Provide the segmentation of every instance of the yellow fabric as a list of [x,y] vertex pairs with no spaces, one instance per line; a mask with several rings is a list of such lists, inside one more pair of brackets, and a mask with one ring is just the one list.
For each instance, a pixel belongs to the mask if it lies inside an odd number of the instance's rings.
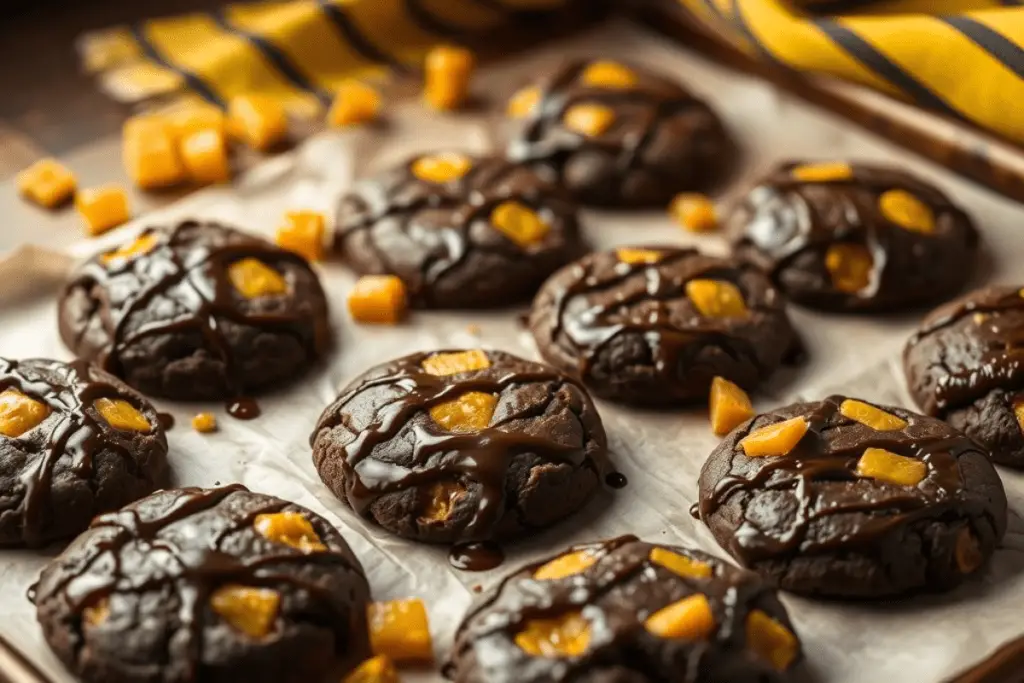
[[160,97],[198,97],[223,108],[235,95],[257,93],[279,99],[293,114],[310,115],[322,112],[342,83],[351,78],[374,78],[385,74],[387,68],[418,63],[430,47],[443,42],[457,42],[516,21],[526,13],[553,11],[587,0],[276,0],[233,4],[218,11],[149,20],[130,27],[119,27],[85,36],[80,43],[85,68],[98,76],[106,91],[122,101],[135,102]]
[[695,22],[728,41],[752,57],[798,71],[829,75],[859,83],[945,114],[969,120],[1017,141],[1024,141],[1024,114],[1018,105],[1024,93],[1024,0],[888,0],[805,4],[818,10],[797,8],[802,3],[784,0],[676,0]]

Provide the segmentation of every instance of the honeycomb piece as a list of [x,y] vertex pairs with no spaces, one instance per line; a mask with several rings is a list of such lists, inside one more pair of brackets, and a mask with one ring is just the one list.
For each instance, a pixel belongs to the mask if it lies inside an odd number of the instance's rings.
[[705,195],[694,193],[684,193],[678,195],[672,200],[669,211],[671,217],[688,232],[701,233],[714,231],[718,226],[717,212],[713,201]]
[[50,415],[51,409],[47,404],[32,398],[13,388],[9,388],[0,393],[0,435],[11,438],[18,438],[38,425]]
[[867,448],[857,463],[856,472],[859,476],[871,478],[900,486],[916,486],[927,476],[927,463],[913,458],[902,456],[880,448]]
[[464,48],[443,45],[432,48],[426,57],[425,66],[425,80],[424,97],[429,105],[438,110],[452,110],[460,108],[467,98],[471,78],[475,64],[475,58],[472,52]]
[[98,626],[106,622],[110,614],[109,599],[105,597],[94,604],[85,607],[82,612],[83,621],[90,626]]
[[429,492],[430,499],[419,518],[419,522],[427,524],[446,521],[459,502],[467,493],[466,487],[459,482],[445,481],[433,484]]
[[111,427],[123,431],[148,432],[152,431],[152,426],[145,416],[127,401],[120,399],[99,398],[92,405],[102,417]]
[[322,552],[327,550],[309,520],[300,513],[289,511],[274,513],[268,513],[257,515],[253,525],[257,533],[271,541],[293,547],[305,553]]
[[685,289],[687,296],[701,315],[708,318],[743,318],[749,313],[742,294],[737,286],[730,282],[721,280],[701,279],[687,281]]
[[720,436],[727,434],[739,425],[755,415],[750,398],[740,387],[724,378],[716,376],[712,381],[709,401],[711,426],[714,434]]
[[664,258],[665,254],[660,251],[647,249],[629,248],[620,248],[616,250],[616,258],[620,261],[631,265],[646,264],[655,264]]
[[363,662],[343,679],[343,683],[400,683],[399,675],[392,661],[387,656],[378,655]]
[[909,424],[905,420],[862,401],[846,398],[840,406],[840,414],[859,423],[878,431],[888,431],[905,429]]
[[907,230],[927,235],[932,234],[935,229],[935,218],[933,210],[916,196],[904,190],[894,189],[885,192],[881,195],[878,202],[879,210],[886,219]]
[[529,619],[515,636],[514,641],[519,648],[531,656],[551,658],[574,657],[585,653],[590,644],[591,630],[589,623],[579,612],[572,611],[550,619]]
[[189,177],[194,182],[202,185],[228,182],[231,178],[231,168],[226,137],[224,133],[216,129],[211,128],[196,131],[185,136],[181,142],[181,155]]
[[212,413],[207,412],[203,412],[194,416],[191,421],[192,428],[197,432],[202,433],[212,433],[218,429],[216,418]]
[[763,427],[752,432],[738,442],[747,457],[784,456],[792,451],[808,431],[809,425],[805,417],[799,416]]
[[18,174],[16,180],[18,190],[24,197],[46,208],[53,208],[67,202],[74,194],[78,182],[72,172],[53,158],[45,158],[36,162]]
[[801,165],[793,168],[790,172],[791,176],[798,181],[818,183],[845,181],[853,178],[853,168],[845,162],[822,162]]
[[125,259],[129,259],[149,253],[159,245],[159,234],[151,232],[140,235],[132,242],[122,246],[101,256],[101,261],[106,264]]
[[288,134],[288,122],[287,115],[283,107],[277,100],[262,95],[245,95],[234,97],[229,104],[227,122],[228,128],[234,136],[256,150],[265,151],[283,142]]
[[788,669],[796,658],[799,651],[799,644],[795,635],[780,623],[761,610],[752,610],[746,619],[746,639],[748,648],[754,652],[757,656],[771,664],[777,671],[784,671]]
[[479,349],[465,351],[435,354],[425,359],[421,364],[424,370],[429,374],[437,376],[446,376],[489,368],[491,364],[485,352]]
[[236,584],[226,584],[212,593],[210,601],[212,609],[224,619],[231,627],[253,639],[260,639],[270,634],[276,620],[280,602],[280,596],[276,591],[265,588],[250,587]]
[[414,176],[424,181],[439,184],[455,181],[463,177],[472,167],[472,160],[464,155],[452,152],[446,152],[420,157],[412,163],[411,170]]
[[510,98],[507,108],[507,112],[510,117],[520,119],[525,118],[532,114],[539,104],[542,96],[540,89],[536,87],[527,87],[518,91]]
[[175,129],[167,119],[161,116],[144,115],[131,118],[124,123],[122,143],[122,159],[126,172],[135,185],[144,189],[157,189],[175,185],[186,179],[186,170],[179,153]]
[[344,83],[339,87],[327,115],[327,124],[334,127],[342,127],[373,122],[378,116],[381,109],[382,102],[380,93],[373,87],[363,82],[352,80]]
[[825,257],[825,265],[830,275],[833,286],[839,291],[847,293],[856,293],[867,287],[871,281],[871,276],[874,266],[874,260],[869,250],[862,245],[854,244],[834,244],[827,249]]
[[692,641],[708,639],[714,632],[716,625],[709,601],[705,595],[698,593],[682,599],[656,611],[645,620],[644,627],[649,633],[662,638]]
[[542,242],[550,230],[550,225],[539,216],[534,210],[518,201],[510,200],[501,203],[491,212],[491,224],[519,246],[525,248]]
[[423,602],[418,599],[403,599],[384,602],[372,602],[367,609],[371,650],[376,655],[384,655],[396,662],[411,661],[429,662],[433,660],[432,642],[426,610]]
[[255,258],[245,258],[231,264],[228,268],[228,275],[231,282],[236,291],[247,299],[253,299],[265,296],[280,295],[288,293],[288,287],[284,277],[275,270]]
[[85,221],[85,231],[91,236],[97,236],[128,221],[130,217],[127,196],[124,190],[116,185],[107,185],[99,187],[84,189],[78,192],[75,201],[76,208]]
[[326,229],[326,222],[323,213],[311,211],[290,211],[285,213],[285,223],[277,229],[275,241],[278,246],[298,254],[310,262],[322,260],[324,252],[324,237]]
[[544,564],[534,572],[533,578],[537,580],[555,580],[577,575],[581,573],[596,563],[598,558],[594,553],[588,550],[582,550],[562,555]]
[[395,275],[367,275],[359,278],[347,299],[348,307],[353,320],[364,323],[393,324],[400,322],[405,315],[406,309],[406,290],[404,282]]
[[709,578],[713,572],[711,565],[695,560],[663,548],[652,548],[650,555],[650,561],[663,567],[684,578]]
[[600,88],[625,90],[630,89],[636,85],[637,79],[636,73],[627,67],[617,62],[604,60],[594,62],[585,68],[580,77],[584,85]]
[[479,431],[488,427],[494,412],[497,402],[497,397],[492,394],[474,391],[465,393],[454,400],[439,404],[431,408],[429,412],[432,419],[438,426],[447,431],[455,433],[466,433]]
[[577,104],[569,108],[563,115],[563,123],[567,129],[574,132],[587,137],[596,137],[601,135],[605,132],[614,124],[616,117],[614,110],[607,106],[598,104]]

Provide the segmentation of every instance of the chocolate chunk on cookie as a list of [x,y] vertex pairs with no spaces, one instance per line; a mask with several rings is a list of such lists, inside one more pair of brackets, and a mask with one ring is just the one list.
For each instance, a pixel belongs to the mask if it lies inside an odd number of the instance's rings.
[[970,218],[938,189],[901,170],[846,162],[804,163],[786,162],[759,181],[724,221],[736,255],[761,267],[791,300],[814,308],[842,311],[898,310],[948,298],[960,290],[971,276],[978,245],[978,234]]
[[1003,486],[984,452],[975,442],[941,421],[901,409],[833,395],[821,402],[795,404],[757,416],[734,430],[709,457],[699,477],[700,516],[721,545],[743,564],[795,593],[846,598],[876,598],[953,588],[984,565],[1007,529],[1007,501]]
[[649,69],[607,60],[569,62],[516,93],[509,103],[509,116],[524,120],[523,129],[509,145],[508,155],[513,159],[534,165],[545,177],[559,180],[577,199],[590,205],[636,207],[666,207],[673,196],[682,191],[704,189],[723,178],[735,158],[735,147],[720,119],[709,106],[671,78]]
[[227,398],[287,382],[324,352],[330,340],[326,298],[316,275],[300,256],[242,232],[213,223],[186,221],[172,228],[144,230],[133,242],[91,258],[73,275],[60,302],[60,332],[66,346],[78,356],[94,362],[146,394],[188,400]]
[[927,316],[905,347],[903,357],[904,369],[910,393],[925,413],[939,417],[976,440],[989,450],[994,461],[1011,467],[1024,468],[1024,345],[1024,291],[1019,287],[995,286],[976,290],[937,309]]
[[400,536],[428,542],[451,543],[510,538],[553,524],[581,507],[594,494],[607,470],[605,433],[596,409],[583,388],[554,369],[501,352],[476,350],[416,353],[373,368],[352,382],[322,414],[312,437],[314,463],[327,487],[359,514]]
[[715,375],[750,389],[770,375],[798,342],[785,311],[785,301],[757,268],[734,261],[706,256],[695,250],[670,247],[636,247],[591,254],[559,271],[546,282],[534,301],[529,324],[541,354],[553,366],[578,377],[597,395],[634,404],[667,405],[706,399]]
[[801,646],[786,612],[772,589],[756,575],[692,549],[646,543],[628,535],[614,540],[578,546],[509,575],[471,609],[458,630],[446,673],[457,683],[540,683],[554,680],[629,683],[669,681],[681,683],[779,683],[792,680],[801,667]]
[[154,407],[118,379],[80,360],[70,364],[42,359],[16,361],[0,358],[0,546],[37,546],[82,532],[95,514],[112,510],[148,494],[165,483],[167,442]]
[[558,187],[541,179],[531,168],[494,157],[475,157],[457,152],[438,152],[416,156],[399,166],[358,184],[339,204],[334,246],[359,274],[392,274],[403,280],[412,306],[448,309],[497,307],[529,299],[548,275],[583,252],[575,206]]
[[369,589],[361,566],[340,534],[326,520],[304,508],[236,485],[217,489],[190,488],[160,491],[120,510],[97,517],[88,530],[42,570],[36,594],[37,616],[49,646],[74,674],[89,683],[156,683],[177,681],[305,683],[323,680],[347,659],[351,665],[369,654],[366,617]]

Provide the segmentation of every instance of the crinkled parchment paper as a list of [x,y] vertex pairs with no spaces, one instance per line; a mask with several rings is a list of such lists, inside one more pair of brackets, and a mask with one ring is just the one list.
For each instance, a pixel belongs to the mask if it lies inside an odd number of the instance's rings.
[[[1024,209],[918,160],[751,79],[720,68],[636,28],[616,23],[526,57],[486,68],[477,80],[489,106],[476,113],[444,116],[427,113],[415,102],[388,105],[389,124],[381,129],[325,133],[245,174],[233,187],[206,190],[155,211],[101,240],[82,241],[72,212],[51,217],[17,202],[12,186],[0,189],[4,226],[0,231],[0,249],[10,249],[0,265],[0,355],[68,357],[57,336],[54,308],[61,281],[74,260],[126,238],[138,227],[195,215],[219,219],[270,235],[285,208],[332,209],[336,195],[356,178],[415,152],[448,145],[481,152],[498,147],[505,132],[498,116],[506,96],[543,65],[570,53],[628,58],[675,71],[717,106],[747,151],[740,184],[784,157],[852,157],[909,166],[947,189],[972,211],[985,235],[989,254],[977,282],[1024,281]],[[236,481],[312,508],[341,527],[366,569],[376,598],[422,595],[428,602],[438,658],[443,657],[459,619],[472,600],[474,584],[491,585],[504,571],[573,543],[632,532],[651,541],[689,543],[723,555],[706,531],[689,514],[701,465],[715,443],[703,408],[652,413],[599,402],[617,467],[630,479],[625,490],[605,494],[565,524],[529,541],[507,548],[508,562],[493,573],[477,574],[455,571],[446,562],[446,549],[402,541],[363,524],[321,484],[312,466],[308,437],[319,414],[343,384],[369,366],[416,350],[481,345],[537,357],[516,310],[477,314],[417,313],[399,327],[355,326],[348,320],[344,299],[354,277],[341,266],[330,262],[320,269],[333,306],[336,349],[326,364],[283,392],[262,398],[263,418],[248,423],[229,419],[220,405],[155,404],[176,416],[179,424],[170,434],[172,464],[178,484],[208,486]],[[1024,476],[1003,469],[1002,473],[1011,501],[1010,531],[986,574],[951,594],[886,604],[823,603],[785,596],[813,669],[821,680],[840,683],[937,682],[1024,629]],[[755,401],[762,410],[796,398],[816,398],[835,391],[909,406],[899,368],[899,351],[916,320],[910,317],[845,317],[793,309],[793,318],[806,340],[811,361],[801,368],[783,372]],[[44,552],[0,551],[0,631],[57,680],[71,680],[45,647],[25,592],[56,547]],[[688,236],[660,214],[586,212],[585,231],[596,248],[639,242],[694,244],[714,253],[723,250],[720,236]],[[109,180],[119,172],[115,141],[69,158],[89,183]],[[202,408],[216,411],[223,429],[204,437],[189,429],[188,418]]]

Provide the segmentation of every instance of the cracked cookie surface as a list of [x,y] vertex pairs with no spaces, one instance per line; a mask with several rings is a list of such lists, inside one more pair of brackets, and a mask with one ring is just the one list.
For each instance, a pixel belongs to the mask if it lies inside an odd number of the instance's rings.
[[616,539],[572,547],[560,554],[532,564],[509,575],[473,606],[457,631],[446,673],[457,683],[518,683],[572,681],[579,683],[716,683],[780,683],[791,680],[802,669],[800,643],[775,591],[759,577],[701,552],[674,546],[646,543],[627,535]]
[[368,657],[366,613],[369,591],[362,568],[341,536],[327,521],[304,508],[236,485],[217,489],[190,488],[161,491],[120,510],[97,517],[88,529],[42,571],[36,593],[37,615],[47,642],[67,667],[84,681],[102,683],[222,682],[253,681],[305,683],[324,680],[343,659]]
[[534,301],[528,324],[544,360],[581,380],[596,395],[628,403],[664,405],[706,400],[714,376],[721,376],[748,390],[767,378],[797,347],[798,341],[786,314],[784,300],[758,269],[730,260],[706,256],[693,249],[653,246],[624,248],[588,255],[559,271],[546,282]]
[[665,207],[679,191],[706,189],[721,180],[734,163],[736,148],[720,119],[708,105],[670,77],[640,66],[605,60],[570,61],[516,93],[509,104],[509,115],[523,120],[523,128],[508,146],[509,158],[532,165],[545,177],[561,183],[580,201],[591,205],[631,207]]
[[927,316],[904,348],[903,361],[909,391],[919,406],[927,413],[941,418],[978,441],[990,451],[994,462],[1017,468],[1024,468],[1024,298],[1020,287],[998,286],[979,289],[937,309]]
[[448,543],[487,541],[515,537],[553,524],[581,507],[595,493],[608,470],[606,437],[594,404],[581,386],[555,369],[498,351],[458,350],[414,354],[374,367],[350,383],[320,417],[312,438],[314,464],[326,486],[361,516],[398,535],[427,542]]
[[186,221],[173,227],[143,230],[133,242],[91,258],[74,273],[59,303],[60,334],[66,346],[77,355],[97,364],[147,395],[186,400],[231,398],[288,381],[326,351],[330,338],[326,299],[318,279],[305,260],[262,239],[218,224]]
[[762,268],[785,295],[796,303],[827,310],[848,311],[898,310],[947,298],[959,291],[971,276],[978,248],[979,236],[969,216],[938,189],[903,171],[883,167],[841,162],[786,162],[761,179],[724,221],[735,255]]
[[163,484],[166,477],[167,441],[153,406],[118,379],[80,360],[69,364],[46,359],[12,360],[0,358],[0,546],[39,546],[53,540],[72,536],[83,530],[92,516],[121,506],[148,494]]
[[723,547],[742,563],[792,592],[846,598],[873,598],[951,589],[982,568],[1007,529],[1007,499],[1001,482],[982,447],[942,421],[901,409],[833,395],[820,402],[795,404],[762,414],[736,428],[710,455],[699,477],[700,517]]
[[541,179],[531,168],[496,157],[478,157],[456,152],[437,152],[417,156],[386,172],[363,181],[341,199],[335,229],[335,248],[359,274],[393,274],[403,280],[412,305],[421,308],[461,309],[504,306],[528,299],[551,272],[583,253],[575,206],[560,188]]

